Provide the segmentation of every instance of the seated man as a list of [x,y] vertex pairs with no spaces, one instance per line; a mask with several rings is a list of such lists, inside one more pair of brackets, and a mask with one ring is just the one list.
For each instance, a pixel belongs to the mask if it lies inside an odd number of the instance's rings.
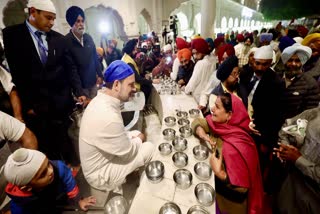
[[107,191],[116,189],[120,185],[124,183],[126,176],[138,168],[149,162],[152,158],[154,151],[154,145],[149,142],[144,142],[144,135],[138,131],[126,132],[124,126],[120,111],[122,103],[128,101],[133,96],[136,91],[135,84],[135,74],[131,67],[122,61],[117,60],[109,65],[104,75],[104,79],[106,88],[99,91],[97,96],[92,100],[86,109],[82,118],[80,129],[79,142],[80,155],[81,163],[84,175],[89,184],[94,188]]
[[187,85],[193,73],[194,66],[194,62],[191,59],[192,53],[189,48],[185,48],[183,49],[178,51],[177,56],[179,60],[180,64],[178,71],[176,82],[181,86],[183,86]]
[[305,130],[305,135],[304,140],[299,140],[299,138],[291,136],[281,129],[279,133],[281,143],[279,148],[275,148],[275,154],[288,166],[288,174],[283,183],[277,198],[277,205],[278,213],[288,213],[292,214],[305,213],[318,213],[320,209],[320,186],[320,122],[320,107],[307,110],[300,114],[290,119],[287,119],[283,127],[297,124],[297,119],[307,119],[308,124]]

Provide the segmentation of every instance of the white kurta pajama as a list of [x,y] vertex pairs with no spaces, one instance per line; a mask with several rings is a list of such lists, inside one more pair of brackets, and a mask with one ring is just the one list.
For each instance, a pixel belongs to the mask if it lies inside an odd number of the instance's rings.
[[81,163],[84,175],[89,184],[97,189],[106,190],[113,190],[125,182],[126,176],[136,169],[148,163],[152,158],[154,150],[154,145],[149,142],[142,143],[141,139],[136,137],[140,132],[136,131],[130,132],[125,131],[120,109],[120,100],[117,99],[99,91],[97,96],[91,101],[84,113],[81,123],[79,138],[79,146]]
[[199,104],[200,98],[201,93],[206,86],[210,78],[210,77],[215,70],[216,68],[216,61],[215,61],[213,56],[211,55],[206,55],[204,58],[196,63],[194,69],[192,76],[185,88],[185,93],[188,94],[192,93],[193,96],[198,104]]

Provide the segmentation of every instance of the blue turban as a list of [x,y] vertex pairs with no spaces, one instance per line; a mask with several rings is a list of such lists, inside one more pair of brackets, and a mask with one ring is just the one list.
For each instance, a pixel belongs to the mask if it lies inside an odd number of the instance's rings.
[[294,40],[291,38],[287,36],[283,36],[285,37],[281,37],[279,44],[279,48],[282,53],[284,49],[294,44],[295,42],[296,44],[295,40]]
[[268,42],[271,42],[273,38],[273,34],[271,33],[262,33],[260,36],[260,42],[266,42],[264,41]]
[[69,25],[72,27],[75,23],[79,15],[85,20],[85,15],[83,10],[79,7],[75,6],[71,6],[66,12],[66,19]]
[[116,80],[122,80],[133,74],[134,74],[134,72],[130,66],[124,62],[120,60],[116,60],[110,64],[106,70],[104,74],[104,80],[106,83],[109,82],[113,82]]
[[207,38],[205,39],[211,48],[214,49],[215,48],[213,39],[211,38]]

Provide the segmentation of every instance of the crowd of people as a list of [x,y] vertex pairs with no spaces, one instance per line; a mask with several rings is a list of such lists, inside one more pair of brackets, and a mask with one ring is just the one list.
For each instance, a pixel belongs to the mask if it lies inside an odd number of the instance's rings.
[[[18,142],[22,148],[3,156],[6,160],[1,169],[0,186],[1,192],[6,192],[11,199],[10,205],[11,213],[56,213],[56,209],[67,202],[86,210],[97,202],[94,196],[82,198],[74,178],[80,167],[87,182],[93,188],[104,191],[119,191],[127,176],[152,160],[154,152],[154,144],[146,141],[146,136],[139,130],[126,131],[121,113],[122,104],[130,100],[137,91],[144,92],[147,104],[151,98],[153,84],[159,84],[163,78],[170,78],[177,83],[184,93],[193,96],[205,118],[193,120],[192,126],[195,136],[209,143],[214,151],[210,158],[210,164],[216,179],[217,209],[223,213],[265,213],[266,207],[271,205],[274,213],[316,213],[319,209],[320,191],[319,187],[320,141],[319,119],[320,85],[320,31],[316,26],[309,30],[302,26],[282,26],[280,22],[274,29],[249,32],[232,32],[228,35],[219,33],[215,38],[202,38],[200,34],[192,37],[190,43],[181,37],[161,47],[157,36],[135,38],[126,42],[122,50],[118,49],[116,40],[108,40],[106,48],[96,46],[91,36],[85,32],[85,14],[81,8],[72,5],[66,12],[66,19],[71,31],[65,36],[51,29],[56,17],[56,8],[50,0],[28,0],[28,18],[24,23],[3,28],[4,53],[7,64],[1,62],[0,73],[0,147],[5,147],[7,142]],[[71,122],[69,117],[76,105],[85,108],[76,140],[78,147],[73,144],[68,133]],[[273,203],[266,203],[269,195]],[[1,194],[1,203],[5,195]]]

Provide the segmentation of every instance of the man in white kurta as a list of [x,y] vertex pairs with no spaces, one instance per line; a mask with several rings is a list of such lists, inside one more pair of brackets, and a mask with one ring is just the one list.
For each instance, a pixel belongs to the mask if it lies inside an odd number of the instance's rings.
[[105,73],[104,78],[106,84],[106,88],[99,91],[97,95],[89,104],[84,113],[81,123],[79,139],[80,158],[83,171],[85,178],[92,187],[103,190],[113,190],[125,182],[126,176],[136,169],[148,163],[152,158],[154,151],[154,145],[149,142],[143,142],[144,136],[138,131],[126,132],[121,115],[121,103],[129,100],[134,94],[136,90],[134,84],[135,80],[133,70],[124,62],[117,60],[110,64]]
[[188,94],[192,93],[193,96],[197,102],[199,104],[201,92],[204,90],[210,78],[215,72],[216,68],[216,64],[214,58],[210,55],[206,55],[204,58],[196,63],[192,76],[185,88],[185,93]]
[[193,73],[188,83],[185,88],[185,93],[188,94],[192,94],[198,104],[199,104],[200,98],[201,93],[207,84],[212,74],[216,69],[216,62],[214,56],[210,55],[209,52],[209,47],[207,42],[202,38],[196,38],[191,41],[191,47],[194,59],[196,62],[193,72]]

